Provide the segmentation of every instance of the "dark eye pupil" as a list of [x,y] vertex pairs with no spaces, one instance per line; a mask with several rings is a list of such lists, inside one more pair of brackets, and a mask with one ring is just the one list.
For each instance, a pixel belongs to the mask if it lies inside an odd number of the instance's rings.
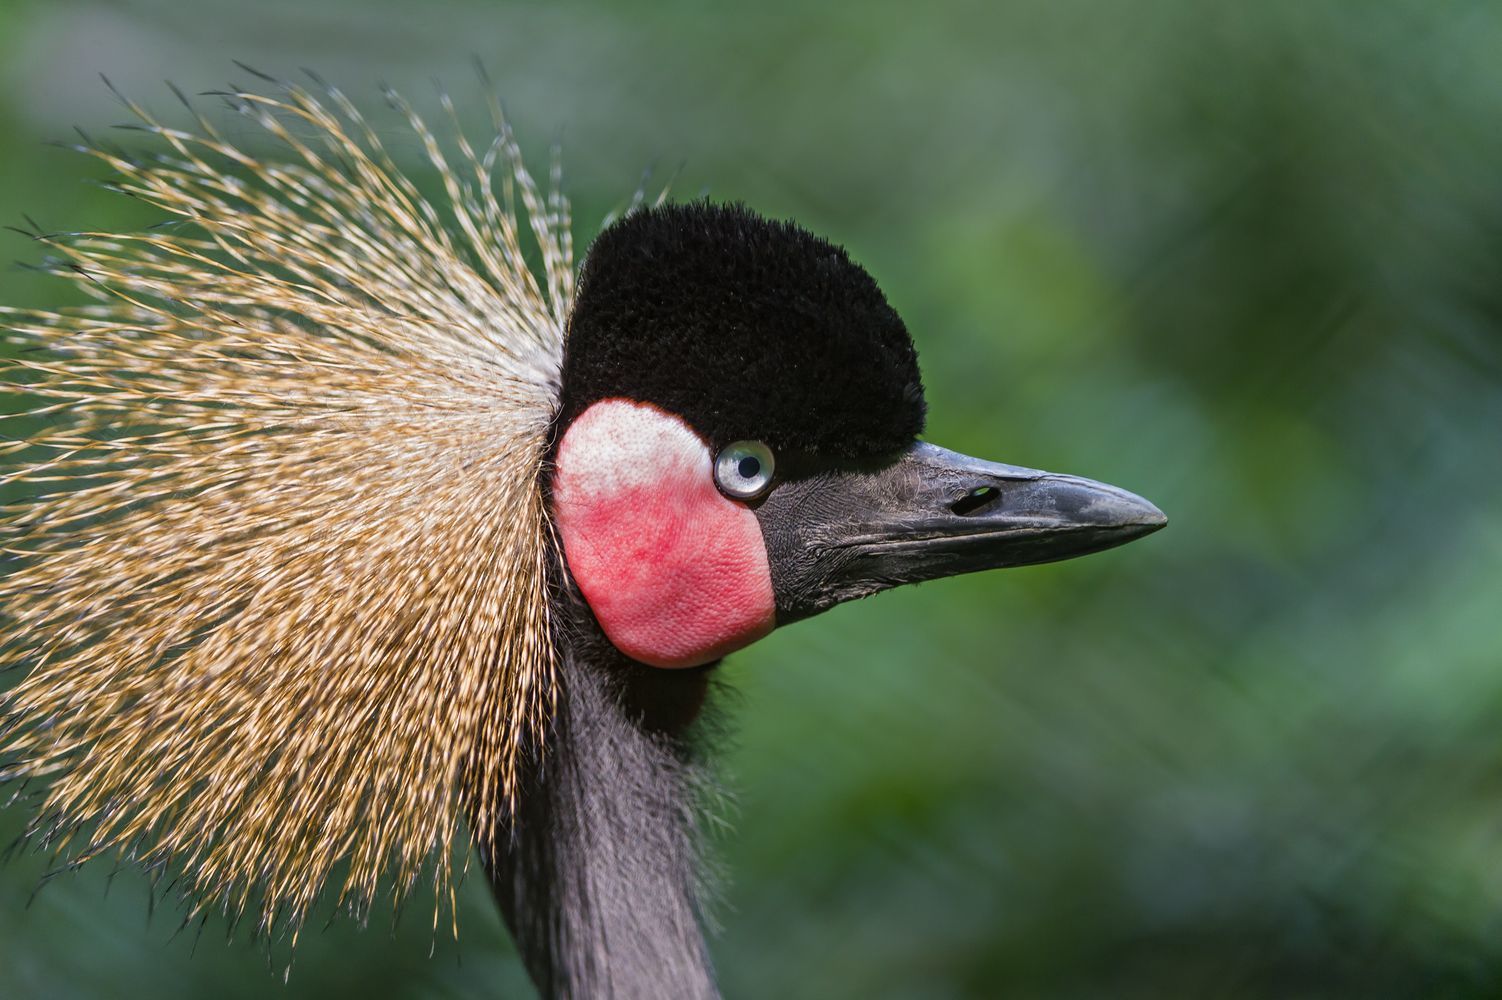
[[761,469],[761,463],[755,456],[747,456],[740,459],[737,466],[737,470],[740,476],[744,479],[750,479],[758,475]]

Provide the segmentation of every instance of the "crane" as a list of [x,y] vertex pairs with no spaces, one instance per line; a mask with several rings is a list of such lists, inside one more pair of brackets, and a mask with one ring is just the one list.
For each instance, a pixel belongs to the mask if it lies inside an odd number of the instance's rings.
[[164,151],[143,157],[85,142],[79,149],[107,163],[117,188],[166,212],[171,224],[140,233],[34,233],[52,252],[49,268],[93,298],[81,307],[0,311],[25,428],[3,447],[20,501],[6,509],[5,662],[26,674],[4,697],[1,776],[32,809],[29,839],[77,864],[99,855],[126,856],[182,886],[189,916],[213,910],[292,937],[326,891],[357,918],[431,880],[441,908],[454,883],[454,844],[473,844],[532,977],[547,997],[715,997],[701,923],[695,805],[704,780],[693,731],[718,662],[776,628],[902,584],[1094,553],[1158,530],[1166,518],[1141,496],[1091,480],[969,458],[921,440],[927,406],[912,337],[871,276],[834,243],[741,206],[698,201],[635,206],[595,236],[575,277],[568,205],[555,170],[546,191],[532,177],[498,108],[489,145],[439,136],[394,93],[442,185],[427,196],[395,165],[379,134],[340,91],[322,84],[227,92],[228,104],[283,145],[284,159],[252,155],[201,116],[185,130],[129,105]]

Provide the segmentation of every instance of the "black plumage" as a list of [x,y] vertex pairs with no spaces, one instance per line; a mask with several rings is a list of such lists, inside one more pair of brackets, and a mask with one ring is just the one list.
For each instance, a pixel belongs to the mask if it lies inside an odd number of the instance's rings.
[[668,204],[631,213],[603,231],[588,250],[565,343],[559,426],[564,427],[597,400],[617,396],[654,404],[683,418],[715,446],[746,438],[763,441],[776,451],[797,450],[846,457],[891,453],[907,446],[924,430],[924,394],[912,337],[871,276],[840,247],[790,222],[771,221],[744,207],[701,202]]

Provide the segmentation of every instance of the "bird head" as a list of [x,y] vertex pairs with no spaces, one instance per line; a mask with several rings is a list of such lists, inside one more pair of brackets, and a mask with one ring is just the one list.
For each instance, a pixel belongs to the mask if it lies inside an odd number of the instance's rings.
[[1105,549],[1154,531],[1166,522],[1156,506],[1124,490],[1089,480],[971,458],[918,440],[925,424],[925,399],[913,340],[871,276],[839,247],[791,223],[770,221],[744,208],[697,203],[639,210],[602,232],[586,257],[565,341],[551,483],[552,509],[570,575],[606,638],[631,659],[660,668],[693,667],[714,661],[781,626],[890,587],[985,569],[1051,561]]
[[0,695],[0,786],[27,790],[30,841],[76,861],[109,854],[175,873],[192,917],[215,907],[268,933],[301,926],[328,888],[363,918],[388,884],[399,901],[430,872],[441,907],[461,829],[485,859],[496,894],[537,982],[554,995],[712,995],[692,861],[693,757],[677,730],[698,711],[706,670],[700,668],[788,623],[902,583],[1085,554],[1149,533],[1165,520],[1149,502],[1097,482],[971,459],[920,441],[926,405],[912,340],[871,277],[831,242],[739,207],[694,203],[633,211],[597,236],[575,281],[569,209],[556,172],[546,193],[533,180],[496,106],[495,139],[480,152],[460,133],[446,146],[394,93],[443,187],[431,202],[394,165],[379,136],[341,92],[280,84],[272,95],[234,88],[228,105],[284,147],[288,163],[253,157],[205,120],[186,132],[125,103],[170,155],[134,156],[84,143],[121,189],[178,221],[142,234],[35,233],[53,255],[46,269],[95,301],[55,310],[0,307],[16,430],[0,450],[0,479],[21,498],[0,511],[8,564],[0,583],[0,663],[25,675]]

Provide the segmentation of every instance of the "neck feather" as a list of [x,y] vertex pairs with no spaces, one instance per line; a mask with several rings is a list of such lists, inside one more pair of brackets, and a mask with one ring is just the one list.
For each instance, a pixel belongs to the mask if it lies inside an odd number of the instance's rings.
[[712,998],[718,995],[701,927],[701,871],[695,841],[695,817],[704,780],[681,734],[701,706],[710,668],[667,672],[629,662],[590,630],[575,628],[561,661],[562,676],[555,722],[545,751],[535,756],[508,840],[489,851],[489,873],[496,898],[540,993],[546,998]]

